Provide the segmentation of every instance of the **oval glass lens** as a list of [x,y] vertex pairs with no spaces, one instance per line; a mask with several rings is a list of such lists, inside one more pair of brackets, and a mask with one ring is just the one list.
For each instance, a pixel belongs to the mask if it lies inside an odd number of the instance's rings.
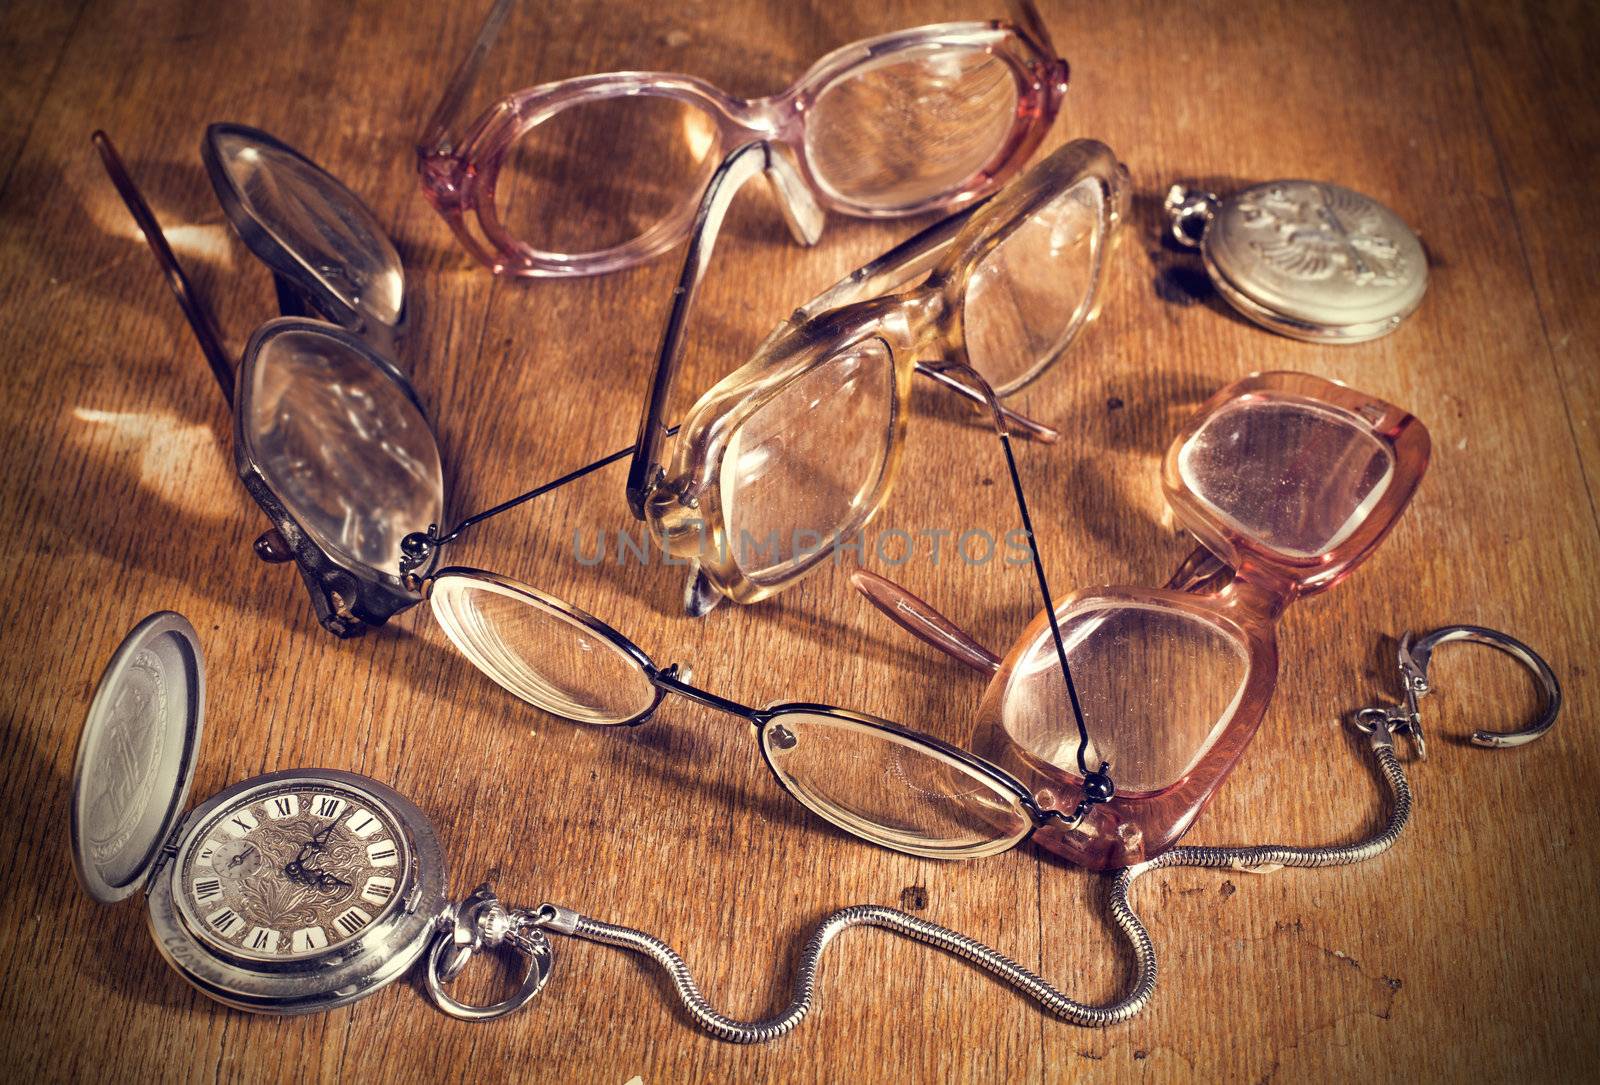
[[967,858],[997,853],[1014,845],[1030,833],[1032,822],[1018,795],[977,769],[925,745],[881,727],[824,713],[795,711],[777,715],[760,732],[765,755],[788,790],[814,813],[855,835],[895,850],[937,858]]
[[674,213],[694,205],[719,162],[720,137],[716,120],[703,110],[686,102],[654,95],[630,95],[582,103],[559,110],[522,134],[507,152],[495,183],[494,210],[505,232],[540,253],[572,256],[599,253],[647,235]]
[[883,211],[909,210],[948,199],[971,187],[1004,148],[1017,120],[1018,80],[1009,64],[980,48],[928,45],[892,53],[828,85],[811,107],[806,126],[806,149],[813,173],[826,190],[845,201]]
[[442,474],[438,449],[427,421],[400,385],[366,356],[335,337],[301,327],[269,335],[244,362],[241,411],[247,450],[288,512],[323,549],[340,560],[397,577],[403,536],[442,520]]
[[446,573],[435,579],[430,597],[433,612],[448,637],[471,662],[506,690],[531,704],[561,718],[585,724],[606,725],[626,723],[646,712],[656,701],[656,689],[637,658],[575,614],[518,587],[488,577]]
[[743,573],[755,583],[777,584],[825,558],[834,541],[847,536],[867,522],[887,465],[896,404],[892,354],[884,341],[873,337],[838,353],[802,372],[738,426],[729,437],[720,465],[721,502],[731,555]]
[[1276,551],[1300,559],[1312,558],[1335,549],[1360,526],[1386,491],[1395,471],[1393,450],[1355,417],[1306,400],[1258,395],[1243,398],[1220,409],[1180,449],[1177,466],[1184,485],[1232,529]]
[[[256,222],[326,288],[355,310],[364,312],[383,325],[394,326],[398,320],[404,303],[404,276],[399,254],[369,209],[336,179],[298,155],[238,131],[223,129],[210,135],[210,144],[240,201]],[[337,321],[336,314],[324,314]]]
[[[1159,606],[1091,601],[1061,617],[1061,630],[1090,738],[1086,759],[1092,769],[1109,760],[1119,793],[1154,793],[1180,780],[1210,748],[1232,716],[1248,676],[1249,659],[1245,646],[1231,632],[1190,612]],[[1035,756],[1075,775],[1079,737],[1052,637],[1046,628],[1020,659],[1008,679],[1002,706],[1002,721],[1011,738]]]
[[969,361],[999,393],[1009,392],[1036,375],[1067,348],[1090,313],[1100,270],[1105,194],[1096,178],[1084,178],[1033,213],[980,261],[969,280],[963,302],[963,325]]

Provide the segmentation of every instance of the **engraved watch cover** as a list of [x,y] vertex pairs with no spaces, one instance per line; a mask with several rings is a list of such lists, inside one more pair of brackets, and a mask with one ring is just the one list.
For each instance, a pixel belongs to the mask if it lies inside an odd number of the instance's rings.
[[1369,197],[1334,184],[1302,180],[1279,180],[1260,184],[1226,198],[1205,231],[1202,247],[1206,264],[1223,295],[1243,313],[1272,330],[1296,338],[1313,341],[1356,342],[1375,338],[1393,330],[1421,302],[1428,280],[1427,256],[1417,236],[1396,213]]
[[77,752],[71,803],[71,839],[76,872],[86,892],[101,904],[119,901],[139,890],[182,813],[189,792],[203,724],[204,662],[192,625],[180,615],[165,610],[146,617],[125,638],[104,672],[92,701]]

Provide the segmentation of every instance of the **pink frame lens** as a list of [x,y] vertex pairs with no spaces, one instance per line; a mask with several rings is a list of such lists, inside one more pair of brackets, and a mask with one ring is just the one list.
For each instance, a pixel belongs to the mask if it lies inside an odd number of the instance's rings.
[[[1067,64],[1055,55],[1029,2],[1017,5],[1017,20],[932,25],[874,38],[840,48],[819,61],[792,88],[772,97],[747,100],[731,97],[703,80],[669,73],[623,72],[578,77],[525,90],[504,98],[459,134],[451,134],[453,114],[505,13],[506,0],[501,0],[418,145],[418,166],[424,194],[470,252],[497,273],[526,277],[562,277],[607,273],[639,264],[679,244],[690,231],[700,193],[696,190],[646,232],[623,243],[589,252],[554,252],[537,249],[512,235],[501,221],[494,202],[500,170],[515,143],[532,128],[573,106],[623,97],[649,96],[679,101],[699,109],[716,124],[716,138],[705,159],[715,164],[731,149],[752,140],[766,140],[783,147],[822,203],[843,213],[866,217],[902,216],[966,204],[995,190],[1026,161],[1054,120],[1066,88]],[[853,201],[831,190],[815,171],[806,140],[807,117],[827,89],[898,53],[929,49],[981,51],[1006,63],[1016,81],[1016,106],[1011,128],[988,163],[947,190],[910,203],[886,207]]]

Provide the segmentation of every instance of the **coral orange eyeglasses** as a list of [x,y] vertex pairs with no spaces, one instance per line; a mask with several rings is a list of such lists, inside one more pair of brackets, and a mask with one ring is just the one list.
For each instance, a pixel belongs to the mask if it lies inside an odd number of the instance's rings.
[[[417,142],[423,192],[469,251],[499,274],[533,277],[588,275],[620,270],[661,254],[687,237],[700,198],[719,162],[734,148],[757,139],[779,149],[785,161],[767,172],[775,186],[803,185],[826,207],[856,216],[899,216],[962,205],[995,190],[1026,161],[1054,120],[1067,85],[1068,65],[1056,52],[1031,0],[1010,0],[1011,19],[931,25],[849,44],[823,57],[792,87],[772,97],[741,100],[689,75],[630,71],[586,76],[537,86],[505,97],[464,128],[458,118],[514,0],[497,0]],[[789,219],[798,241],[809,245],[821,234],[821,216],[810,223]]]
[[[1079,802],[1080,818],[1043,824],[1033,838],[1047,849],[1095,870],[1125,867],[1158,856],[1185,832],[1231,771],[1263,719],[1277,679],[1276,622],[1289,602],[1333,586],[1370,554],[1398,520],[1425,472],[1431,442],[1421,422],[1399,407],[1311,375],[1278,372],[1248,377],[1218,392],[1177,437],[1164,460],[1163,489],[1180,520],[1202,543],[1164,588],[1114,587],[1078,592],[1032,622],[1002,660],[909,592],[872,573],[857,571],[855,585],[896,623],[960,661],[993,677],[980,706],[972,749],[1019,779],[1045,810]],[[1071,686],[1057,658],[1057,627],[1070,664]],[[1106,795],[1107,774],[1117,782]]]

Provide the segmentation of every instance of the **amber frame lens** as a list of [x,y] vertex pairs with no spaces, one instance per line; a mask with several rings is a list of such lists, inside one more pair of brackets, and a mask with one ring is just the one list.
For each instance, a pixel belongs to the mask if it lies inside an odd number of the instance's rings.
[[[1129,187],[1127,173],[1107,146],[1095,140],[1076,140],[1060,148],[987,203],[946,220],[856,272],[800,310],[768,338],[754,358],[706,392],[684,421],[674,456],[643,506],[652,532],[668,553],[698,562],[700,573],[716,590],[739,603],[752,603],[785,589],[826,558],[833,542],[865,526],[885,503],[899,471],[913,378],[919,367],[969,366],[964,331],[964,302],[967,285],[984,259],[1041,209],[1085,180],[1102,187],[1099,247],[1083,312],[1094,314],[1108,253],[1125,213]],[[845,524],[830,534],[819,533],[820,545],[809,562],[797,562],[785,576],[754,581],[739,564],[739,540],[732,538],[722,493],[723,460],[736,430],[802,376],[870,339],[882,340],[893,359],[895,406],[881,439],[888,448],[877,484],[864,494]],[[1038,377],[1065,353],[1075,337],[1069,334],[1011,390]],[[926,279],[901,293],[874,297],[902,285],[927,268]]]

